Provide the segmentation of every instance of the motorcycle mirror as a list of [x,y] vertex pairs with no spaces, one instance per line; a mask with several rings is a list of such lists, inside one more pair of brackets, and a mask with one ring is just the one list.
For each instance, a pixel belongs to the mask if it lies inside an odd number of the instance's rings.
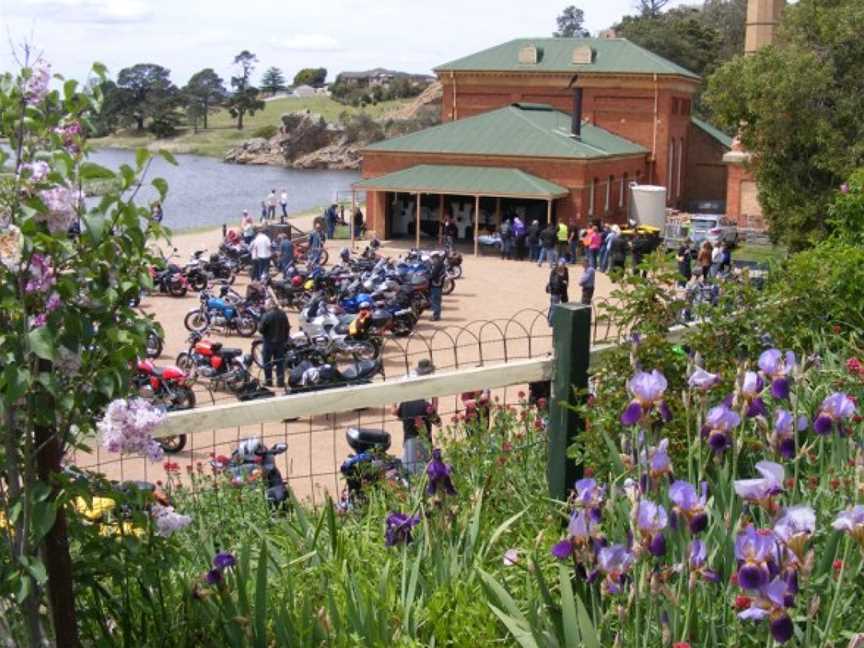
[[283,443],[276,443],[270,451],[270,454],[275,455],[284,453],[287,449],[287,444]]

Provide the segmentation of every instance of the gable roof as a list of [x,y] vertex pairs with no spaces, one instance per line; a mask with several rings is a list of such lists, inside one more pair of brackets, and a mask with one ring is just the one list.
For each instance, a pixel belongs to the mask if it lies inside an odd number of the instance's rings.
[[601,128],[587,123],[582,124],[580,138],[576,139],[570,134],[571,116],[547,105],[521,103],[450,122],[367,146],[367,151],[432,153],[589,159],[623,155],[635,155],[647,153],[647,149]]
[[716,127],[705,121],[693,116],[691,118],[691,122],[725,147],[731,150],[733,142],[733,138]]
[[[623,38],[519,38],[435,67],[435,71],[517,71],[593,73],[653,74],[683,76],[694,79],[700,79],[698,75]],[[538,63],[519,63],[519,52],[525,47],[534,45],[538,51]],[[588,46],[593,52],[591,63],[573,63],[573,50]]]

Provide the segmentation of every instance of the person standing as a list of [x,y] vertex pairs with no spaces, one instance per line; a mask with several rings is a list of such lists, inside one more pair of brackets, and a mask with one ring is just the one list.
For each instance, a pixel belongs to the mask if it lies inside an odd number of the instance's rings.
[[283,225],[286,220],[288,215],[287,210],[288,200],[288,196],[287,189],[283,188],[280,197],[281,212],[282,212],[280,221]]
[[326,238],[322,229],[320,222],[316,222],[313,231],[309,236],[309,248],[307,254],[307,260],[309,264],[314,265],[318,264],[324,245]]
[[442,229],[443,243],[445,249],[452,250],[453,245],[458,236],[458,229],[452,216],[453,215],[449,215],[445,218],[445,222]]
[[249,213],[248,210],[243,210],[240,227],[242,237],[244,242],[249,245],[255,237],[254,220]]
[[599,270],[606,273],[609,268],[609,258],[613,242],[620,234],[620,229],[617,225],[613,225],[609,230],[602,246],[600,255],[599,266]]
[[279,248],[279,267],[284,279],[288,280],[288,273],[290,269],[294,264],[294,249],[293,242],[289,236],[285,234],[280,234],[278,238]]
[[558,265],[551,271],[546,291],[550,296],[550,305],[547,317],[549,325],[552,326],[552,318],[554,306],[566,300],[568,287],[568,274],[566,265]]
[[430,288],[430,298],[433,314],[431,319],[438,322],[441,318],[442,305],[443,285],[447,276],[443,256],[437,252],[433,252],[431,266],[429,274]]
[[550,223],[541,231],[540,236],[541,246],[540,255],[538,261],[538,267],[543,265],[544,260],[548,260],[551,269],[556,267],[557,257],[555,246],[557,241],[557,231],[554,223]]
[[[439,420],[437,413],[438,399],[433,397],[431,400],[419,399],[403,402],[395,406],[392,411],[393,415],[401,421],[403,426],[403,453],[402,462],[404,467],[409,474],[416,474],[424,470],[429,458],[429,451],[428,447],[431,442],[431,429],[433,424],[438,424]],[[425,358],[420,360],[416,368],[412,373],[412,377],[431,375],[436,369],[429,359]]]
[[528,255],[529,261],[534,262],[538,261],[540,246],[540,229],[538,220],[533,220],[528,228],[526,236],[526,243],[528,247]]
[[722,241],[721,244],[723,253],[722,254],[720,269],[721,273],[727,273],[731,271],[732,255],[732,245],[726,241]]
[[629,248],[629,244],[625,236],[619,232],[615,237],[610,245],[609,260],[610,264],[609,271],[611,273],[618,271],[623,273],[625,269],[626,259]]
[[357,240],[361,240],[363,235],[364,220],[364,216],[362,212],[359,207],[356,207],[353,216],[354,238]]
[[600,250],[602,246],[602,236],[600,233],[600,226],[596,224],[590,228],[588,237],[589,259],[592,268],[596,268],[598,266],[600,254]]
[[559,259],[567,259],[569,250],[569,228],[567,224],[562,221],[560,221],[557,226],[557,250]]
[[513,220],[513,235],[515,256],[516,260],[524,260],[526,253],[526,243],[527,229],[524,223],[518,215],[516,215]]
[[709,241],[705,240],[702,244],[697,255],[697,263],[700,268],[701,275],[704,281],[708,282],[712,260],[712,247]]
[[685,287],[692,277],[692,265],[693,255],[691,247],[691,240],[687,237],[678,248],[676,258],[679,276],[679,281],[678,283],[681,288]]
[[252,270],[253,280],[262,280],[266,278],[268,268],[272,252],[272,241],[262,228],[257,234],[253,240],[250,247],[250,252],[253,264]]
[[326,229],[328,239],[333,239],[334,237],[336,225],[339,218],[337,210],[337,206],[334,202],[325,213],[325,219],[327,230]]
[[501,242],[501,258],[509,260],[513,258],[513,249],[514,245],[513,240],[513,234],[512,225],[510,219],[504,219],[501,224],[499,235]]
[[277,201],[277,195],[274,187],[270,192],[267,197],[267,220],[275,220]]
[[582,290],[581,299],[581,303],[584,305],[591,305],[595,288],[595,268],[589,264],[588,259],[585,258],[582,276],[580,277],[579,284]]
[[275,366],[276,385],[281,388],[285,388],[285,361],[286,349],[290,333],[290,324],[287,316],[283,310],[279,308],[275,301],[268,299],[266,303],[266,311],[262,317],[258,329],[262,337],[262,345],[263,367],[266,387],[273,387],[273,370]]

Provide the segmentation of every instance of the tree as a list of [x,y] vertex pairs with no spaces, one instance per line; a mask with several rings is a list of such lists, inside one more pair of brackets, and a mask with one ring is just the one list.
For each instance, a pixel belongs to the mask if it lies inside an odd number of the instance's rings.
[[242,130],[245,113],[252,115],[266,106],[258,97],[258,89],[251,85],[251,78],[258,58],[248,50],[244,50],[234,58],[234,64],[240,66],[240,75],[231,77],[231,85],[235,89],[227,103],[230,114],[237,119],[237,129]]
[[708,27],[716,30],[720,38],[716,55],[718,61],[725,62],[744,52],[747,0],[706,0],[702,8],[701,17],[703,24]]
[[669,0],[638,0],[638,7],[642,16],[651,17],[657,17],[661,12],[664,7],[668,4]]
[[263,73],[261,81],[261,89],[273,95],[285,88],[285,78],[281,70],[276,67],[270,67]]
[[173,111],[178,105],[179,91],[170,80],[170,70],[158,65],[144,63],[120,70],[117,80],[117,87],[121,92],[119,99],[119,116],[128,123],[135,123],[138,131],[144,131],[145,119],[163,116],[165,112]]
[[214,111],[225,102],[227,94],[223,79],[218,76],[212,68],[207,68],[198,72],[191,77],[182,91],[186,102],[186,112],[196,130],[198,121],[202,118],[204,130],[208,128],[207,118],[209,113]]
[[327,69],[322,67],[323,68],[304,68],[297,72],[293,81],[294,86],[307,85],[314,87],[321,87],[325,84],[327,75]]
[[558,31],[553,33],[554,37],[566,38],[577,37],[585,37],[589,36],[589,32],[583,27],[584,19],[584,11],[572,5],[565,8],[562,13],[556,20],[557,21]]
[[786,6],[775,43],[749,56],[740,56],[725,64],[710,77],[705,99],[720,125],[738,130],[743,147],[752,154],[751,166],[756,178],[761,203],[773,238],[787,243],[795,249],[809,244],[825,235],[828,207],[837,189],[855,168],[864,165],[864,81],[864,42],[859,38],[864,26],[864,5],[858,0],[839,0],[829,3],[819,0],[800,0],[797,4]]

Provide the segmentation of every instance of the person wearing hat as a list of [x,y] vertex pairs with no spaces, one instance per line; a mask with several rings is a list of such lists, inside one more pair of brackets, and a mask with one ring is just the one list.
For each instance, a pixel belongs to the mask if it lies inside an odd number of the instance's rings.
[[[431,425],[440,423],[437,413],[438,399],[433,397],[430,401],[419,399],[400,403],[393,408],[392,413],[402,422],[404,435],[403,440],[403,465],[409,474],[416,474],[423,471],[429,458],[429,452],[428,445],[431,440]],[[415,369],[408,377],[419,377],[433,374],[435,370],[433,363],[427,358],[422,358]]]
[[579,280],[579,284],[582,290],[581,299],[581,303],[584,305],[591,305],[595,287],[595,269],[590,263],[587,256],[584,262],[583,272]]
[[258,329],[262,337],[262,355],[266,387],[273,387],[273,369],[275,365],[277,387],[285,388],[285,360],[286,348],[290,333],[290,325],[287,315],[278,306],[274,300],[268,299],[266,303],[266,313],[262,316]]

